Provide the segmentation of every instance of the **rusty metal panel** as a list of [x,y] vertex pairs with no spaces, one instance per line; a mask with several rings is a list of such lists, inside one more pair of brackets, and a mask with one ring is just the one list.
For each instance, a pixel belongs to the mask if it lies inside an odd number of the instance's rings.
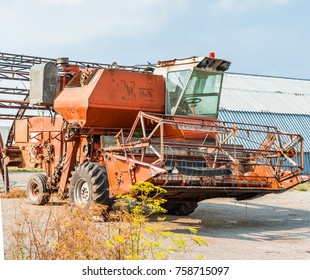
[[15,120],[15,126],[14,139],[16,143],[27,143],[29,138],[29,134],[28,119],[22,119],[20,120]]
[[69,122],[77,122],[83,127],[117,128],[118,129],[123,128],[127,129],[131,127],[139,111],[143,111],[157,113],[164,113],[165,107],[165,88],[163,76],[157,75],[118,70],[108,70],[100,69],[95,73],[90,82],[82,87],[65,87],[63,91],[57,96],[54,102],[54,109]]
[[166,173],[166,170],[156,166],[155,165],[125,157],[112,153],[106,152],[105,155],[106,160],[105,161],[109,183],[109,191],[110,197],[114,197],[121,194],[132,193],[131,186],[138,182],[149,181],[151,178],[161,174]]

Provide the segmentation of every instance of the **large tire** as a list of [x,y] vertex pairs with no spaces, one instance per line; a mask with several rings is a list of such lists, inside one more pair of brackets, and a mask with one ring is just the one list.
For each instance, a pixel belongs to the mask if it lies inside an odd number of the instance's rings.
[[194,202],[176,203],[171,203],[167,202],[169,203],[165,203],[162,207],[167,210],[167,214],[179,216],[186,216],[194,212],[198,205],[198,203]]
[[30,203],[36,205],[43,205],[49,202],[50,194],[50,192],[47,187],[47,176],[43,174],[34,174],[29,180],[27,186],[27,196]]
[[74,206],[78,206],[87,210],[93,202],[103,205],[107,206],[109,210],[113,203],[113,200],[109,196],[109,188],[106,171],[105,167],[101,164],[93,162],[86,162],[78,166],[77,166],[70,179],[69,196],[71,202]]

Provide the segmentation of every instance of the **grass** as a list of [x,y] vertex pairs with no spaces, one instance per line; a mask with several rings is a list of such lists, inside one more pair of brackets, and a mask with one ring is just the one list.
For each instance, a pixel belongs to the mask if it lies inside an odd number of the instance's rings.
[[8,171],[11,172],[44,172],[44,170],[42,169],[31,167],[24,168],[12,167],[8,167]]
[[13,189],[13,190],[7,193],[1,194],[0,193],[0,198],[25,198],[27,197],[26,192],[25,190]]
[[295,187],[294,186],[294,190],[301,191],[310,191],[310,183],[305,183],[298,185]]

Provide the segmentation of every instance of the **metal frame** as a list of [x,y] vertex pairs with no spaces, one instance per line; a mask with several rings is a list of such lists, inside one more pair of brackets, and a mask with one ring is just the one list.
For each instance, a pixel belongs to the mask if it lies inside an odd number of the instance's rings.
[[[38,112],[42,111],[51,110],[47,107],[43,106],[35,106],[29,104],[29,90],[25,84],[25,82],[29,82],[30,70],[31,67],[36,64],[46,63],[51,61],[56,63],[57,59],[51,58],[16,54],[6,53],[0,53],[0,80],[11,80],[16,82],[14,83],[20,82],[26,88],[20,88],[20,85],[12,87],[0,87],[0,110],[4,109],[3,114],[0,114],[0,120],[15,120],[23,118],[23,117],[38,116]],[[104,68],[111,69],[115,67],[125,70],[136,71],[149,72],[155,65],[123,66],[115,64],[117,63],[107,64],[94,62],[76,61],[70,61],[70,65],[76,65],[82,68],[90,67],[93,68]],[[6,146],[11,146],[13,142],[14,122],[12,124]],[[1,95],[10,95],[9,99],[3,99]]]
[[[36,64],[46,63],[51,61],[56,63],[57,59],[25,55],[5,53],[0,53],[0,79],[6,79],[24,81],[29,81],[29,71],[32,66]],[[153,64],[145,65],[135,65],[131,66],[117,65],[116,63],[108,64],[104,63],[90,62],[70,60],[70,65],[76,65],[81,67],[102,68],[110,68],[116,67],[119,69],[134,71],[148,71],[154,66]]]
[[[247,181],[247,177],[243,178],[245,184],[255,185],[268,187],[272,179],[281,182],[298,175],[303,168],[303,139],[300,135],[282,132],[273,127],[260,125],[213,121],[211,123],[191,123],[187,117],[180,121],[181,117],[176,121],[170,116],[151,114],[140,112],[126,140],[122,140],[119,133],[117,139],[119,145],[104,148],[102,152],[111,152],[115,154],[122,154],[127,158],[134,158],[139,154],[141,162],[146,157],[151,154],[155,155],[156,159],[151,164],[161,167],[168,161],[178,161],[173,157],[177,156],[176,151],[181,155],[187,155],[190,164],[191,157],[201,158],[201,162],[205,162],[206,166],[213,169],[224,164],[230,165],[232,169],[237,168],[241,165],[246,166],[259,167],[266,166],[271,172],[266,175],[255,175],[255,180]],[[186,141],[172,141],[165,138],[164,130],[168,125],[178,129],[192,131],[197,131],[205,133],[206,137],[211,133],[215,136],[214,142],[189,143]],[[143,137],[137,140],[133,140],[133,136],[137,131],[142,132]],[[154,122],[154,128],[150,130],[146,130],[146,122]],[[246,156],[251,154],[253,157],[250,162]],[[294,149],[294,156],[290,155]],[[196,167],[191,170],[198,170]],[[237,179],[234,184],[238,184]],[[243,137],[247,134],[247,138]],[[287,174],[283,173],[287,170]]]

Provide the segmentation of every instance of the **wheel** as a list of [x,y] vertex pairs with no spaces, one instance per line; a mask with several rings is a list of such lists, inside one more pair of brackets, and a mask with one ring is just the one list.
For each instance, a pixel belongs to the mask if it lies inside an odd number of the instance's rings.
[[177,203],[171,203],[167,202],[169,203],[165,203],[162,207],[168,211],[167,213],[171,215],[182,216],[186,216],[194,212],[198,205],[199,204],[195,202]]
[[195,105],[201,102],[202,101],[201,98],[195,97],[189,97],[185,99],[188,104],[193,106],[194,105]]
[[47,187],[47,176],[43,174],[34,174],[29,180],[27,186],[27,197],[31,204],[38,205],[43,205],[49,202],[50,194],[50,193]]
[[76,167],[75,171],[74,171],[70,180],[69,195],[70,200],[73,205],[88,209],[92,202],[95,202],[104,205],[108,206],[108,210],[112,206],[113,200],[109,197],[109,193],[108,189],[109,187],[107,177],[106,170],[104,166],[98,163],[92,162],[86,162]]

